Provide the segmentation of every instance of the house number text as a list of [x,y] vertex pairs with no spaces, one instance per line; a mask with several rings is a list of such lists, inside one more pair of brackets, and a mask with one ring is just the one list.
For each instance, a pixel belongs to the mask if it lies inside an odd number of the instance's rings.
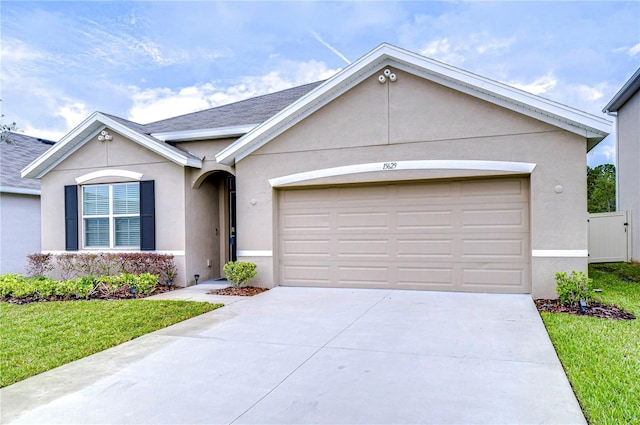
[[397,163],[395,162],[390,162],[386,163],[383,163],[383,170],[392,170],[396,168],[397,167]]

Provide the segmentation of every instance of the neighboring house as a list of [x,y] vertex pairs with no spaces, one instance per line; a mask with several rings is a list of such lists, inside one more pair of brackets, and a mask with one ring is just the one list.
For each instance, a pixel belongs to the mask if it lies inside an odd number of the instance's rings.
[[[22,169],[52,146],[53,142],[12,132],[5,132],[0,143],[0,273],[26,273],[27,255],[40,252],[41,246],[40,213],[40,181],[22,178],[20,174]],[[4,140],[5,136],[8,142]]]
[[555,272],[587,269],[585,153],[610,133],[611,122],[384,43],[325,82],[316,83],[146,125],[142,125],[96,111],[43,156],[23,169],[23,176],[41,179],[44,252],[139,250],[173,253],[178,261],[181,284],[193,285],[195,273],[203,280],[222,276],[222,263],[235,258],[258,263],[256,284],[268,287],[279,285],[428,289],[435,290],[530,293],[535,297],[555,297]]
[[604,108],[603,112],[617,117],[617,147],[616,151],[617,161],[617,211],[629,211],[629,223],[628,228],[630,232],[628,253],[629,258],[635,261],[640,261],[640,67]]

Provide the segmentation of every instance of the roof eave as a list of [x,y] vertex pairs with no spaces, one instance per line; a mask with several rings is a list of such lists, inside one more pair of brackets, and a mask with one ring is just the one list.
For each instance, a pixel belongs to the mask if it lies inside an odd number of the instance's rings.
[[5,193],[25,195],[30,195],[39,196],[41,193],[40,189],[35,189],[18,187],[8,186],[0,186],[0,193]]
[[148,136],[140,133],[98,112],[95,112],[79,125],[66,135],[56,144],[22,170],[21,174],[22,178],[32,178],[39,179],[94,137],[102,130],[107,127],[140,144],[152,151],[179,165],[198,168],[202,168],[202,160],[194,158],[178,152],[171,147],[156,142]]
[[630,78],[620,89],[603,109],[603,112],[607,114],[612,115],[620,109],[640,88],[640,68],[633,74]]
[[432,81],[518,112],[582,136],[592,139],[596,144],[610,133],[612,124],[609,120],[557,103],[509,86],[387,44],[382,44],[256,128],[227,147],[216,155],[216,161],[226,165],[232,165],[259,148],[276,136],[328,103],[340,94],[345,87],[350,88],[365,79],[381,65],[392,66],[413,74],[422,76]]
[[182,141],[191,141],[213,139],[218,139],[235,137],[239,137],[251,131],[259,125],[259,123],[242,125],[192,130],[163,132],[151,133],[151,136],[159,140],[166,141],[173,141],[177,142]]

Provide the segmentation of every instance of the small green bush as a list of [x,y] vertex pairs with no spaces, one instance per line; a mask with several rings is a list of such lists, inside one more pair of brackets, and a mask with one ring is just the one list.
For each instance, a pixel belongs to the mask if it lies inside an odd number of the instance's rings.
[[137,292],[142,294],[147,295],[153,292],[156,288],[158,284],[158,276],[148,273],[141,273],[143,274],[133,276],[133,284],[136,288]]
[[125,273],[117,276],[104,276],[97,278],[90,276],[59,281],[42,277],[25,277],[20,274],[8,274],[0,275],[0,298],[7,298],[11,297],[20,298],[33,297],[40,300],[65,299],[80,299],[99,298],[107,294],[112,296],[124,287],[127,292],[131,287],[135,287],[138,294],[148,295],[155,291],[158,284],[158,276],[150,273],[144,273],[137,275]]
[[256,276],[256,264],[249,262],[238,261],[236,262],[231,261],[224,265],[224,271],[226,279],[235,287],[239,287],[240,286],[248,283],[250,279]]
[[54,295],[55,295],[56,289],[58,283],[54,280],[42,277],[37,277],[39,278],[34,278],[30,281],[33,283],[33,289],[38,293],[41,298],[49,298]]
[[27,280],[27,279],[22,276],[22,274],[4,274],[0,276],[0,296],[5,297],[9,296],[13,296],[18,298],[22,298],[28,295],[33,292],[32,287]]
[[592,279],[589,279],[585,273],[581,272],[572,271],[570,276],[565,272],[558,272],[555,276],[557,288],[556,289],[560,301],[563,305],[572,306],[577,306],[581,300],[588,302],[592,301],[594,293],[592,285]]

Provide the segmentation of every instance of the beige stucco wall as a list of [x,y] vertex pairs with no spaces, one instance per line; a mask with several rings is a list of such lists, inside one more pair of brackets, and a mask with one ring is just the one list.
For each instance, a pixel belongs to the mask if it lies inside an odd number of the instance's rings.
[[618,142],[617,159],[618,211],[630,211],[630,237],[629,256],[635,261],[640,261],[640,92],[636,92],[618,112],[617,121],[617,138]]
[[[536,167],[531,175],[531,250],[587,250],[586,215],[586,179],[584,168],[587,140],[565,131],[397,70],[393,70],[398,76],[397,82],[380,84],[374,75],[236,164],[238,224],[238,250],[260,251],[264,255],[273,250],[273,256],[246,256],[259,265],[258,283],[265,286],[277,285],[276,265],[278,261],[276,228],[277,208],[275,193],[267,179],[313,170],[368,163],[416,160],[492,160],[535,163]],[[572,258],[537,257],[531,261],[533,297],[555,297],[554,273],[558,271],[587,270],[586,257]],[[333,183],[351,182],[360,176],[372,181],[437,178],[474,175],[474,172],[436,171],[392,171],[334,178]],[[556,193],[556,186],[562,186],[561,193]],[[478,171],[479,176],[493,173]]]
[[[58,252],[65,251],[64,185],[76,185],[75,179],[92,172],[111,168],[142,173],[142,180],[155,180],[155,189],[156,251],[174,254],[179,271],[178,284],[184,284],[185,280],[185,194],[184,190],[185,180],[184,168],[127,139],[110,129],[113,140],[108,142],[101,142],[93,138],[45,175],[41,180],[42,242],[42,250]],[[121,177],[108,177],[86,183],[114,183],[128,180]],[[80,240],[80,251],[89,251],[83,249]]]

